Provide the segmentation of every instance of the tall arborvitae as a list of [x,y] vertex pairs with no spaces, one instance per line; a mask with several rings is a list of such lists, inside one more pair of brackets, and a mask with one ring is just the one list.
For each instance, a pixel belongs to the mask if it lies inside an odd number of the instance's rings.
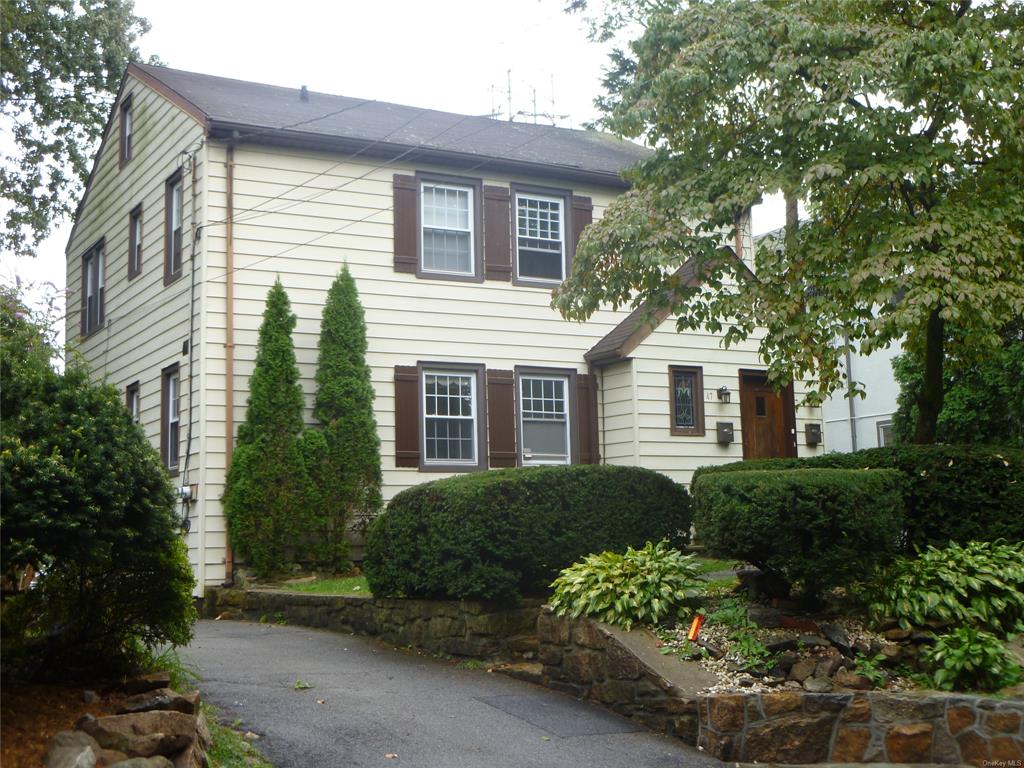
[[[322,428],[316,433],[307,433],[311,473],[319,498],[320,513],[328,533],[328,540],[338,563],[347,554],[346,529],[350,523],[371,518],[381,507],[381,476],[379,444],[373,410],[374,393],[366,357],[367,345],[364,312],[359,300],[355,282],[346,265],[331,286],[323,313],[316,384],[317,388],[314,415]],[[321,460],[312,461],[315,454]]]
[[281,283],[277,281],[269,292],[259,336],[255,366],[250,381],[245,422],[239,427],[238,440],[229,469],[224,501],[232,544],[242,560],[264,577],[277,573],[296,562],[307,560],[305,546],[309,531],[309,513],[312,491],[300,440],[303,427],[303,398],[292,340],[296,319]]

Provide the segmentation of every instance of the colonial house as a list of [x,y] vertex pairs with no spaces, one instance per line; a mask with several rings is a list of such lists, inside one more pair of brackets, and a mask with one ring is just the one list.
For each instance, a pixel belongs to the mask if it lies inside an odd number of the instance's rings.
[[[752,456],[809,454],[819,450],[820,410],[797,405],[801,384],[779,395],[767,387],[754,342],[726,350],[710,333],[677,333],[670,317],[603,309],[584,324],[564,320],[550,307],[551,289],[568,275],[579,233],[627,186],[619,172],[644,156],[646,149],[596,132],[500,121],[133,64],[124,77],[67,246],[69,338],[95,374],[123,389],[127,406],[149,436],[180,491],[190,524],[188,542],[199,588],[223,581],[231,556],[220,502],[237,426],[243,417],[265,296],[274,279],[281,279],[299,319],[294,337],[310,421],[320,317],[328,286],[344,263],[350,265],[365,309],[386,500],[404,488],[448,474],[520,465],[582,462],[644,465],[686,484],[697,466]],[[734,247],[748,259],[751,245],[748,226]]]

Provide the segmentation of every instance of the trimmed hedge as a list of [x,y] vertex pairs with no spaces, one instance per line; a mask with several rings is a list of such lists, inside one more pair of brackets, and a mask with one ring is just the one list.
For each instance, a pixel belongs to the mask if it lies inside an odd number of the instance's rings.
[[677,547],[688,543],[691,514],[690,498],[685,488],[659,473],[641,468],[599,465],[581,465],[497,470],[459,476],[418,485],[399,493],[369,528],[363,566],[372,591],[376,596],[514,600],[523,595],[547,594],[549,585],[561,570],[587,554],[636,546],[666,538]]
[[897,550],[902,524],[902,477],[897,471],[879,470],[808,469],[797,472],[761,470],[702,474],[694,483],[695,523],[701,541],[713,554],[748,561],[765,571],[782,577],[790,584],[802,585],[806,602],[814,604],[821,593],[833,587],[848,584],[864,576],[874,564],[887,559]]
[[908,445],[863,450],[852,453],[833,453],[802,459],[771,459],[747,461],[697,469],[694,479],[714,473],[759,470],[839,468],[844,469],[896,469],[906,477],[903,495],[905,528],[905,551],[912,552],[930,545],[943,546],[951,542],[1005,539],[1012,541],[1024,540],[1024,450],[986,446],[937,445]]

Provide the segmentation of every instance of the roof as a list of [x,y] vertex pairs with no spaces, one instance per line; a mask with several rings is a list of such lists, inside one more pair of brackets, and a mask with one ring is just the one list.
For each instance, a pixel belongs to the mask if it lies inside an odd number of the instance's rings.
[[243,81],[145,64],[130,64],[128,73],[155,88],[201,121],[210,137],[243,141],[297,145],[345,151],[358,150],[365,155],[429,160],[458,168],[504,167],[625,188],[620,172],[651,154],[649,149],[595,130],[579,130],[498,120],[488,117],[462,115],[422,108]]
[[[668,307],[660,307],[653,310],[646,301],[635,309],[588,351],[584,354],[584,358],[589,364],[602,366],[624,360],[672,313]],[[696,258],[691,258],[678,268],[674,274],[683,286],[696,287],[702,282],[703,277],[699,272]],[[726,246],[719,250],[725,257],[738,261],[749,274],[753,275],[732,249]]]

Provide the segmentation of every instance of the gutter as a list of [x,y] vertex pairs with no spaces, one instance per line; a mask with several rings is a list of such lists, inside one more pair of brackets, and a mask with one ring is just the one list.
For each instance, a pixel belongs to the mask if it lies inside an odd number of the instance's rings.
[[846,346],[845,355],[846,369],[848,384],[847,398],[849,411],[849,421],[851,437],[851,451],[854,452],[858,450],[856,415],[855,402],[852,395],[853,383],[852,358],[849,346],[849,337],[847,334],[844,338]]
[[[233,264],[233,194],[234,144],[228,143],[226,151],[226,177],[225,266],[226,270],[225,279],[225,461],[225,473],[230,468],[234,444],[234,342],[233,311],[234,289]],[[225,585],[233,585],[234,559],[228,528],[225,520]]]

